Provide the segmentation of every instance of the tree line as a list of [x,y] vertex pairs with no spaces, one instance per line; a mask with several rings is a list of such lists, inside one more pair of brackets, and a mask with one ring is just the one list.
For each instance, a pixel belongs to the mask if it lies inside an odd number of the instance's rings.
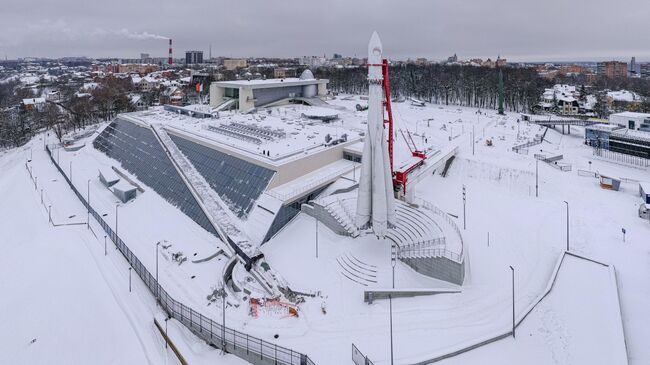
[[[401,97],[414,98],[432,103],[491,109],[496,109],[498,105],[498,68],[435,64],[422,65],[412,64],[401,64],[389,67],[389,75],[391,83],[391,97]],[[528,68],[508,68],[502,68],[504,85],[504,105],[507,110],[515,112],[528,112],[537,104],[545,88],[553,86],[553,82],[539,77],[535,70]],[[367,93],[367,67],[357,68],[325,69],[317,69],[316,77],[330,79],[329,88],[335,92],[358,94]]]

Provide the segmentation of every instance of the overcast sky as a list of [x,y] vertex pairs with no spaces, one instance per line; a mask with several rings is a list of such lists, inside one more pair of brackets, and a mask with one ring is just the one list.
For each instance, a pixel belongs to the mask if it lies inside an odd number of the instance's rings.
[[175,0],[113,0],[100,2],[92,0],[0,0],[0,57],[13,58],[31,56],[54,57],[73,56],[137,58],[141,52],[164,57],[168,51],[164,37],[174,38],[174,57],[182,57],[185,50],[194,49],[203,50],[206,57],[211,43],[213,57],[266,56],[290,57],[339,53],[350,56],[365,56],[368,41],[373,29],[379,32],[386,56],[400,59],[422,57],[441,59],[456,53],[461,58],[501,56],[513,61],[630,59],[633,55],[639,60],[650,60],[650,2],[646,0],[543,0],[407,0],[395,1],[373,0]]

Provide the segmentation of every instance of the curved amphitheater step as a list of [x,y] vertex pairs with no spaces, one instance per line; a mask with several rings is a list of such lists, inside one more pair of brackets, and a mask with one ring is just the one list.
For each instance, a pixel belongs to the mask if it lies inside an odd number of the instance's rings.
[[397,223],[395,228],[388,231],[387,237],[401,247],[414,246],[428,247],[445,246],[445,237],[441,228],[434,219],[432,212],[421,209],[416,209],[403,202],[398,201],[396,205],[396,211]]
[[359,285],[364,286],[373,285],[377,283],[377,266],[366,263],[357,258],[350,253],[340,255],[336,259],[338,265],[339,273],[345,278]]

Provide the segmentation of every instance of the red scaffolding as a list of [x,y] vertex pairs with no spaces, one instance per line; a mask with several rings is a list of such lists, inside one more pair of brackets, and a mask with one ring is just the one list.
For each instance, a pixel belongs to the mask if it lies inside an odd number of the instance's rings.
[[403,168],[396,172],[394,166],[394,129],[391,102],[390,83],[388,69],[388,60],[384,58],[382,64],[369,64],[369,66],[382,66],[384,97],[383,104],[385,108],[384,119],[384,127],[388,126],[388,149],[390,162],[391,174],[393,181],[393,186],[396,191],[402,189],[406,194],[406,185],[408,174],[415,169],[421,166],[426,158],[426,154],[417,148],[407,128],[407,132],[409,139],[404,137],[413,157],[419,158],[418,161]]

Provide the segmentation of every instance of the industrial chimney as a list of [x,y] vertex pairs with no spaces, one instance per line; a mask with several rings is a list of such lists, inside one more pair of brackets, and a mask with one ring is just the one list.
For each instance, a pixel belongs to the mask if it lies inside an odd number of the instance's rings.
[[173,62],[172,55],[172,40],[170,37],[169,42],[169,55],[168,64],[171,66]]

